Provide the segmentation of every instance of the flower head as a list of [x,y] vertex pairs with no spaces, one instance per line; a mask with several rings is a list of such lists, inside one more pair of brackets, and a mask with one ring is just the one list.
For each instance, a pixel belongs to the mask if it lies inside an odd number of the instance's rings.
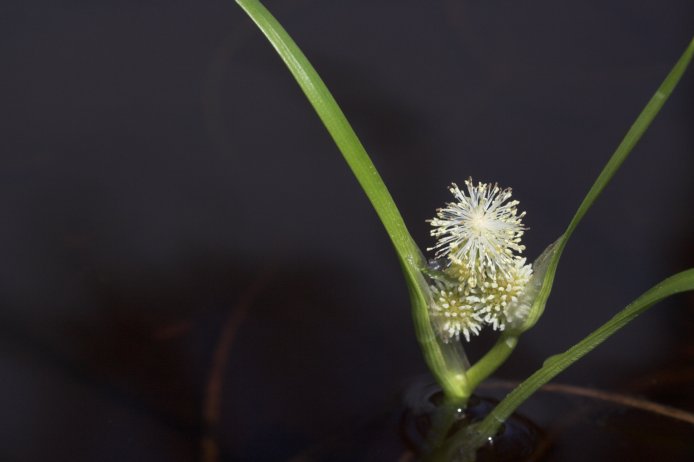
[[465,183],[466,192],[453,183],[450,189],[456,200],[437,211],[436,217],[429,221],[433,227],[431,235],[437,238],[437,243],[431,250],[436,250],[436,258],[445,259],[447,265],[442,272],[444,278],[434,280],[430,286],[432,293],[430,313],[438,334],[444,342],[459,338],[461,333],[469,341],[470,336],[478,334],[483,325],[489,325],[496,331],[520,325],[529,314],[531,302],[527,289],[533,272],[532,267],[520,254],[526,248],[520,243],[525,229],[522,223],[525,212],[519,213],[517,209],[518,202],[511,199],[511,189],[501,189],[497,184],[478,183],[476,187],[469,178]]
[[475,311],[481,315],[486,323],[492,326],[494,330],[503,330],[509,326],[514,326],[522,322],[526,317],[530,309],[530,301],[523,295],[532,275],[532,266],[525,263],[526,259],[514,260],[514,264],[506,273],[500,274],[494,281],[486,281],[481,285],[466,298],[466,302],[473,306]]
[[507,273],[514,264],[514,260],[520,258],[516,253],[521,253],[525,248],[520,242],[525,229],[522,224],[525,211],[519,214],[517,208],[518,201],[511,200],[511,188],[501,189],[497,184],[479,183],[475,187],[471,178],[465,181],[467,192],[461,190],[455,183],[449,188],[456,200],[437,210],[437,217],[429,221],[433,227],[431,235],[437,238],[437,243],[431,250],[436,250],[436,257],[446,256],[452,264],[468,266],[473,276],[489,276],[493,279],[497,272]]
[[433,302],[430,312],[434,323],[440,335],[445,342],[459,338],[461,333],[468,342],[471,334],[477,335],[482,327],[483,321],[482,317],[477,313],[472,305],[466,301],[466,296],[460,289],[453,287],[448,287],[440,281],[437,281],[431,288],[433,298]]

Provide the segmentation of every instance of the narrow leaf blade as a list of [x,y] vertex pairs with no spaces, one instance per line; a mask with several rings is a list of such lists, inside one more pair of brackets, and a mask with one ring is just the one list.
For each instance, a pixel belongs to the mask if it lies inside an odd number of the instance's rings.
[[694,37],[686,49],[637,118],[593,184],[577,210],[566,230],[558,240],[556,250],[552,257],[541,288],[537,297],[530,311],[530,315],[520,330],[525,331],[533,327],[543,313],[544,309],[552,288],[558,264],[566,244],[580,222],[624,162],[668,99],[689,65],[694,55]]
[[449,351],[435,336],[429,319],[428,306],[431,302],[431,294],[420,270],[425,266],[425,259],[409,233],[398,209],[375,167],[341,109],[307,58],[280,24],[258,0],[236,0],[270,42],[286,65],[329,132],[381,220],[395,248],[402,266],[410,295],[417,338],[423,351],[427,364],[448,396],[455,398],[465,397],[465,372]]

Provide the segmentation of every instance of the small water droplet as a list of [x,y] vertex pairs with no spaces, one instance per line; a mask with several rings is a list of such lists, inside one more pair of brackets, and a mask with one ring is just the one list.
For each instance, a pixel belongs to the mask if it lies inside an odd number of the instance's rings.
[[446,268],[447,264],[447,263],[446,259],[442,258],[437,259],[433,258],[430,258],[427,263],[428,269],[432,270],[433,271],[442,271]]

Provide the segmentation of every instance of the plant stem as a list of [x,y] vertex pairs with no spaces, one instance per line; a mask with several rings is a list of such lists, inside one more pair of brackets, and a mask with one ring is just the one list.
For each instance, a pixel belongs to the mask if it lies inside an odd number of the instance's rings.
[[480,383],[496,371],[506,360],[511,354],[517,345],[519,336],[515,332],[509,331],[504,331],[497,340],[497,341],[491,349],[467,371],[467,375],[470,388],[474,390]]

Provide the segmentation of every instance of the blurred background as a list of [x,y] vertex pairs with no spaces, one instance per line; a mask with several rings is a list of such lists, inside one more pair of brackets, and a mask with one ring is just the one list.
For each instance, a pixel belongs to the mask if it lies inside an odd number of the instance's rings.
[[[0,409],[0,461],[300,461],[308,449],[398,410],[400,393],[426,371],[413,334],[406,290],[394,253],[378,219],[315,114],[271,47],[232,1],[5,1],[0,8]],[[433,245],[425,222],[449,197],[446,185],[469,178],[511,186],[527,215],[526,251],[531,260],[560,235],[597,174],[694,34],[694,4],[691,0],[589,1],[568,3],[473,0],[267,0],[267,5],[307,54],[346,113],[390,189],[420,247]],[[534,371],[546,356],[565,350],[655,283],[694,264],[694,75],[691,68],[642,141],[580,226],[566,250],[546,313],[495,377],[514,381]],[[559,382],[626,393],[694,412],[694,298],[682,294],[650,311],[561,376]],[[494,340],[486,334],[467,348],[472,360]]]

